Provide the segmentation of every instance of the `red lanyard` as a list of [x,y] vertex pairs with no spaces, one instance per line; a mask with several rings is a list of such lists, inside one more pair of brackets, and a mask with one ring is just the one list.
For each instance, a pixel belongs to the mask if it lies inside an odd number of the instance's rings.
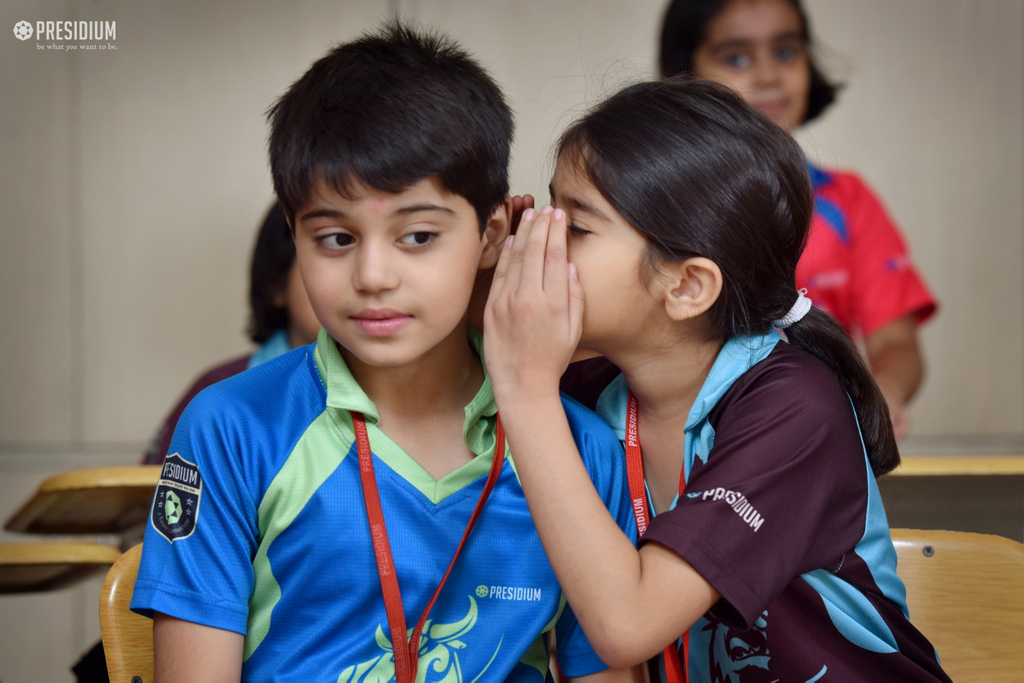
[[[638,426],[638,405],[635,397],[630,391],[628,399],[625,446],[627,463],[627,479],[639,536],[643,537],[650,520]],[[689,629],[682,636],[684,668],[680,661],[678,650],[670,644],[662,653],[667,683],[682,683],[687,680],[689,661]],[[679,496],[683,495],[685,488],[685,464],[680,473]]]
[[362,484],[369,524],[391,637],[397,683],[414,683],[416,678],[420,637],[427,617],[451,572],[459,555],[489,496],[495,485],[503,465],[505,450],[505,440],[500,418],[497,419],[495,449],[491,469],[479,500],[470,518],[464,534],[446,571],[423,612],[410,638],[406,640],[407,630],[403,606],[384,520],[373,468],[372,457],[364,418],[361,413],[351,412],[355,431]]

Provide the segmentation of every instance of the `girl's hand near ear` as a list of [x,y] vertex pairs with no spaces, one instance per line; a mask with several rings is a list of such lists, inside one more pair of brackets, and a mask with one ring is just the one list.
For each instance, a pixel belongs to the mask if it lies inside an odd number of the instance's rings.
[[510,228],[510,234],[515,235],[524,212],[528,209],[533,209],[535,206],[535,200],[533,196],[529,194],[523,195],[516,195],[512,197],[512,214]]
[[485,312],[485,356],[499,409],[504,411],[511,402],[526,402],[533,397],[557,395],[560,377],[569,363],[582,332],[583,292],[573,267],[567,261],[566,220],[564,212],[547,206],[538,212],[528,208],[524,212],[515,237],[504,245],[495,273]]
[[539,212],[526,210],[514,240],[504,244],[485,311],[485,357],[508,442],[516,459],[518,475],[542,543],[565,593],[598,656],[613,668],[631,667],[650,659],[679,636],[718,600],[718,594],[687,562],[666,547],[650,542],[639,552],[606,509],[579,454],[558,390],[559,380],[582,334],[583,290],[567,257],[565,213],[546,207]]

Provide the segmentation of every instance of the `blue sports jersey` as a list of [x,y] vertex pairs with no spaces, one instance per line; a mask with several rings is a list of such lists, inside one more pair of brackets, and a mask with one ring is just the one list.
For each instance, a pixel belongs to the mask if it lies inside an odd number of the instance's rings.
[[[156,612],[245,635],[243,681],[393,681],[392,645],[367,519],[350,414],[351,409],[365,414],[379,491],[408,625],[412,629],[448,565],[480,495],[493,458],[496,410],[489,378],[466,409],[465,439],[476,458],[437,482],[377,427],[377,410],[351,376],[332,339],[322,330],[318,341],[206,389],[188,406],[176,430],[156,493],[131,609],[148,616]],[[419,681],[544,681],[548,671],[548,654],[542,634],[555,627],[561,666],[568,676],[583,676],[606,668],[591,648],[566,603],[539,540],[510,456],[424,628],[419,651]],[[563,403],[582,457],[600,495],[621,527],[635,539],[620,443],[599,418],[569,398]],[[482,339],[474,333],[470,340],[482,356]]]

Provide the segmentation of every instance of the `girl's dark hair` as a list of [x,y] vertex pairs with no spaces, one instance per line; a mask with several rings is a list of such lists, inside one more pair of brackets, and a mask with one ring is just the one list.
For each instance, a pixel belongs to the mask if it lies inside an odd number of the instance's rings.
[[[667,78],[681,74],[694,74],[694,54],[706,37],[708,23],[721,12],[730,0],[673,0],[666,10],[662,24],[659,59],[662,76]],[[807,110],[802,124],[817,118],[835,99],[840,86],[829,81],[816,64],[813,52],[813,44],[807,16],[799,0],[787,0],[799,14],[802,28],[802,39],[808,50],[810,81]]]
[[247,332],[254,343],[262,344],[280,329],[287,329],[290,320],[285,298],[288,277],[295,260],[295,246],[287,220],[280,204],[276,201],[269,210],[259,231],[253,252],[250,268],[250,284],[249,288],[250,316]]
[[[796,302],[795,273],[811,222],[813,201],[807,165],[802,151],[791,136],[725,86],[696,79],[676,78],[632,85],[612,96],[570,127],[558,142],[559,159],[578,165],[606,200],[647,240],[647,252],[641,266],[645,277],[650,277],[659,264],[700,256],[714,261],[722,271],[723,287],[717,302],[703,315],[703,331],[711,340],[766,333]],[[832,317],[814,308],[804,318],[786,329],[789,342],[819,358],[832,370],[853,401],[873,471],[880,476],[900,463],[887,405],[853,342]]]

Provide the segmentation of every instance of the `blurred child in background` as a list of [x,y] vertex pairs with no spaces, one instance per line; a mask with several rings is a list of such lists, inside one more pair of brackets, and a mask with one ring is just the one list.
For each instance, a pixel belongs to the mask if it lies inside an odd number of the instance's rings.
[[229,361],[210,369],[193,382],[164,421],[144,454],[143,464],[160,464],[166,455],[175,426],[188,403],[205,387],[274,358],[294,348],[315,342],[320,325],[311,307],[295,262],[295,247],[286,218],[280,205],[275,202],[268,212],[258,233],[250,267],[249,301],[250,307],[249,336],[258,347],[255,352]]
[[[889,406],[897,438],[906,436],[908,425],[905,407],[917,390],[924,375],[924,362],[918,345],[917,327],[935,312],[936,302],[910,260],[904,240],[877,197],[856,173],[817,168],[812,162],[810,172],[815,195],[815,213],[807,244],[797,269],[797,286],[819,307],[833,315],[849,334],[862,338],[871,370]],[[815,63],[807,16],[799,0],[673,0],[666,12],[661,32],[660,65],[663,77],[689,73],[727,85],[789,132],[819,116],[834,101],[838,87],[829,82]]]

